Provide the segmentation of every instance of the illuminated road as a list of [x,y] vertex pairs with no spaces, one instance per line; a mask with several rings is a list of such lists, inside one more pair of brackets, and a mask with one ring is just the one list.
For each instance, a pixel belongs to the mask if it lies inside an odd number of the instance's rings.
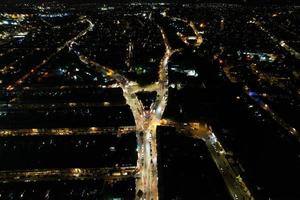
[[[138,154],[137,169],[138,167],[140,177],[136,179],[136,191],[141,190],[144,194],[142,198],[148,200],[158,200],[158,178],[157,173],[156,128],[162,116],[167,103],[168,91],[168,62],[172,55],[181,49],[172,49],[165,33],[163,29],[159,26],[165,47],[165,53],[161,59],[159,66],[159,80],[158,82],[144,87],[140,86],[135,82],[130,81],[120,74],[115,71],[110,67],[102,65],[94,61],[77,51],[75,52],[81,61],[88,67],[100,73],[104,74],[117,81],[123,91],[123,95],[131,109],[135,120],[137,133],[137,140],[138,144],[137,148]],[[155,101],[151,106],[151,111],[145,111],[142,104],[138,99],[135,93],[141,91],[157,91],[157,97]]]
[[160,88],[159,82],[154,82],[156,83],[149,84],[141,87],[139,84],[133,85],[131,87],[131,92],[136,93],[141,91],[145,92],[149,92],[158,91]]
[[[82,63],[96,72],[104,74],[117,81],[118,85],[122,90],[127,103],[131,108],[136,124],[135,130],[137,134],[137,145],[138,156],[137,167],[134,171],[136,179],[136,193],[140,190],[144,193],[142,199],[149,200],[159,200],[158,188],[157,155],[156,129],[160,122],[166,106],[168,98],[168,63],[173,54],[182,50],[180,49],[172,49],[169,43],[167,36],[162,27],[159,27],[165,47],[165,52],[159,63],[159,80],[155,83],[144,87],[140,86],[135,82],[130,81],[125,77],[112,69],[112,67],[102,65],[94,61],[88,57],[75,50],[74,51]],[[60,178],[81,178],[97,176],[102,177],[128,176],[128,172],[124,170],[110,174],[103,169],[93,169],[92,172],[85,169],[67,169],[65,170],[42,170],[26,172],[0,172],[0,174],[6,174],[6,178],[21,179],[25,181],[37,180],[39,177]],[[200,131],[199,127],[193,127],[188,131],[193,133],[193,137],[199,138],[204,140],[217,166],[220,171],[226,170],[233,178],[228,178],[222,173],[227,186],[232,196],[238,195],[238,199],[246,196],[245,191],[246,185],[243,189],[238,185],[234,185],[237,181],[237,176],[230,167],[229,163],[224,156],[216,156],[221,152],[225,152],[212,133],[207,131],[200,133],[204,135],[199,136]],[[87,129],[89,130],[69,129],[56,129],[46,130],[42,129],[10,130],[0,130],[0,135],[5,136],[50,134],[53,135],[68,135],[84,133],[85,134],[98,134],[111,131],[93,127]],[[93,30],[94,25],[87,19],[82,19],[82,22],[89,22],[89,27],[81,32],[75,37],[68,41],[62,46],[58,48],[56,52],[52,54],[39,65],[34,68],[27,74],[17,81],[15,85],[8,87],[8,90],[13,90],[15,86],[20,84],[32,74],[36,73],[42,66],[63,49],[67,47],[73,51],[73,43],[89,31]],[[138,99],[135,93],[140,91],[157,91],[157,97],[155,101],[151,106],[149,111],[144,110],[142,103]],[[202,44],[202,37],[194,23],[186,21],[187,25],[193,29],[196,37],[196,42],[193,46],[198,46]],[[130,129],[125,131],[122,129],[117,131],[123,134],[127,133]],[[196,126],[196,124],[191,125]]]
[[26,129],[0,129],[0,137],[22,136],[28,136],[49,135],[88,135],[109,134],[113,134],[120,135],[125,134],[136,131],[136,128],[133,126],[122,126],[118,127],[98,127],[78,128],[56,128],[46,129],[48,128],[40,129],[36,128]]
[[27,90],[38,91],[51,90],[62,90],[66,89],[70,90],[75,89],[85,89],[102,88],[118,88],[119,86],[118,84],[114,84],[106,85],[98,84],[100,85],[63,85],[47,87],[47,86],[40,88],[42,87],[27,86],[22,89]]
[[[37,87],[27,86],[22,88],[22,90],[18,90],[14,91],[14,95],[16,95],[11,99],[9,100],[9,104],[12,104],[19,101],[22,97],[24,92],[25,93],[33,94],[36,93],[43,93],[43,95],[50,96],[53,94],[53,91],[57,90],[58,94],[60,92],[68,91],[66,90],[81,89],[95,89],[99,88],[106,89],[113,88],[117,88],[121,87],[119,85],[115,83],[116,84],[104,85],[101,84],[97,85],[63,85],[48,87]],[[5,105],[0,105],[3,107],[5,107]],[[22,106],[20,103],[19,106]]]
[[[156,135],[156,125],[158,125],[167,103],[168,89],[168,63],[171,56],[180,50],[178,49],[172,50],[165,33],[161,27],[159,27],[161,32],[164,44],[166,49],[164,55],[161,59],[159,66],[159,82],[143,87],[138,86],[138,84],[129,80],[115,71],[110,67],[99,64],[76,51],[74,51],[82,62],[88,67],[100,73],[104,74],[117,81],[122,90],[127,103],[131,108],[136,124],[138,147],[138,158],[137,167],[139,170],[139,176],[136,180],[136,190],[139,191],[139,190],[143,191],[144,195],[143,199],[152,200],[150,199],[158,200],[158,190],[157,186],[158,182],[157,171]],[[1,136],[28,135],[50,134],[53,135],[67,135],[84,133],[95,134],[103,132],[92,126],[88,131],[86,130],[55,129],[49,130],[38,129],[16,130],[1,130]],[[82,22],[89,22],[89,27],[81,32],[75,37],[68,41],[62,46],[58,48],[56,52],[52,54],[40,64],[35,67],[27,74],[21,78],[13,85],[7,87],[7,90],[13,90],[16,86],[21,84],[30,76],[35,73],[54,56],[62,50],[67,47],[72,50],[73,43],[89,31],[93,30],[94,25],[88,19],[82,19]],[[151,112],[144,111],[142,103],[138,99],[135,93],[140,91],[157,91],[157,99],[151,106]],[[142,137],[140,137],[140,132],[143,132]]]
[[[243,85],[243,93],[246,95],[256,103],[260,108],[268,113],[274,121],[278,124],[290,134],[296,137],[299,143],[300,141],[300,136],[298,130],[297,130],[288,123],[275,112],[273,111],[269,105],[263,102],[262,97],[259,97],[259,94],[258,94],[254,91],[250,89],[247,85]],[[226,76],[230,79],[231,82],[236,82],[229,74],[225,72]],[[219,63],[221,60],[224,64],[224,61],[219,59]],[[224,68],[227,68],[226,64]],[[254,72],[254,74],[256,73],[258,72]]]
[[137,176],[135,167],[121,167],[119,168],[78,168],[56,169],[42,169],[26,170],[4,171],[0,171],[0,183],[17,182],[29,182],[59,180],[59,181],[68,180],[93,180],[97,179],[106,180],[119,180]]
[[182,34],[183,33],[177,32],[177,36],[179,36],[179,37],[186,45],[190,46],[199,47],[203,42],[203,38],[196,26],[194,22],[192,21],[188,21],[187,19],[183,19],[181,18],[168,15],[166,11],[162,13],[163,16],[168,18],[172,20],[173,21],[180,21],[184,23],[192,29],[195,35],[195,43],[193,44],[190,43],[188,39],[190,37]]
[[251,94],[255,91],[253,91],[247,86],[244,86],[243,89],[244,93],[257,103],[258,106],[269,114],[273,120],[286,130],[288,131],[288,133],[296,137],[300,143],[300,137],[299,133],[295,128],[290,125],[276,113],[270,108],[270,106],[265,103],[259,98],[257,98]]
[[17,102],[17,103],[0,104],[0,109],[5,110],[7,107],[9,110],[20,109],[29,109],[27,110],[34,109],[50,109],[69,108],[75,108],[94,107],[121,107],[127,104],[119,103],[101,102],[97,103],[85,102],[69,102],[50,104],[52,103],[44,104],[37,104],[39,103],[33,104],[23,103],[21,104]]
[[297,59],[300,59],[300,53],[298,52],[287,44],[286,42],[279,39],[275,36],[271,34],[271,32],[267,30],[267,29],[263,27],[262,23],[258,21],[255,22],[255,23],[258,28],[265,33],[266,33],[269,38],[275,43],[279,45],[287,51]]
[[235,169],[234,171],[233,168],[229,160],[225,157],[227,153],[224,149],[221,144],[217,139],[214,133],[210,132],[208,136],[208,137],[202,139],[204,140],[211,155],[211,156],[219,170],[230,194],[233,199],[242,200],[252,200],[254,199],[251,194],[245,183],[243,182],[242,178]]
[[42,51],[42,49],[38,48],[34,48],[36,49],[32,49],[30,52],[23,55],[19,58],[17,58],[12,62],[8,64],[4,65],[6,66],[1,66],[1,63],[0,66],[0,71],[1,75],[5,75],[11,71],[11,68],[14,68],[14,66],[24,60],[25,58],[33,55],[35,51],[38,52]]
[[199,46],[203,43],[203,39],[202,36],[199,31],[196,27],[196,26],[193,21],[190,21],[189,25],[193,30],[196,37],[196,41],[194,45],[194,46],[198,47]]
[[169,60],[173,54],[182,50],[178,49],[172,50],[164,30],[160,27],[161,32],[165,47],[165,53],[160,62],[159,69],[159,90],[157,90],[157,97],[155,102],[151,106],[150,112],[145,113],[143,129],[143,136],[142,140],[138,140],[138,142],[143,141],[138,145],[142,148],[139,152],[139,158],[138,162],[141,169],[140,171],[142,179],[137,179],[137,192],[140,188],[145,194],[145,199],[151,199],[158,200],[159,196],[158,191],[158,184],[157,161],[157,153],[156,132],[156,128],[160,121],[162,117],[164,111],[167,104],[168,90],[168,64]]
[[51,54],[39,64],[38,65],[31,68],[30,72],[29,72],[23,76],[14,83],[8,86],[6,90],[11,91],[15,89],[15,87],[20,85],[31,76],[37,72],[38,72],[41,67],[42,67],[51,60],[51,59],[65,48],[70,46],[70,45],[81,37],[85,35],[88,31],[92,30],[94,26],[91,21],[85,18],[79,21],[82,23],[83,23],[87,22],[89,25],[85,30],[81,31],[78,35],[67,41],[61,46],[57,48],[55,52]]
[[227,153],[222,146],[215,135],[211,130],[210,126],[206,124],[196,123],[195,122],[191,123],[182,124],[170,121],[165,119],[161,120],[161,124],[171,126],[176,128],[178,133],[182,133],[189,137],[197,139],[201,139],[205,142],[210,154],[218,169],[223,178],[224,181],[232,198],[238,200],[252,200],[254,199],[246,185],[243,181],[241,177],[236,170],[234,170],[228,158],[226,157]]

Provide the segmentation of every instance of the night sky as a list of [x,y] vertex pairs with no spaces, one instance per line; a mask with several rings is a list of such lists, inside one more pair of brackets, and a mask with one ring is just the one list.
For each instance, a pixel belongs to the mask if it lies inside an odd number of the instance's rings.
[[[122,3],[123,1],[124,3],[131,2],[168,2],[189,3],[187,2],[196,3],[202,3],[206,2],[219,3],[234,3],[249,4],[247,3],[254,4],[272,4],[291,5],[300,4],[300,1],[296,0],[150,0],[152,1],[146,0],[59,0],[55,2],[68,3],[101,3],[118,2]],[[38,3],[49,2],[53,2],[53,0],[1,0],[2,3]]]

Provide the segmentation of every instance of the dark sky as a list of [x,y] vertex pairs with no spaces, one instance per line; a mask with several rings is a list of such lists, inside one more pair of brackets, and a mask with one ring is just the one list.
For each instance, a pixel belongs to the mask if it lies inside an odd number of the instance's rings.
[[[225,3],[240,3],[244,4],[245,2],[249,3],[266,4],[295,4],[295,3],[299,4],[300,0],[60,0],[56,0],[56,2],[67,3],[93,3],[97,2],[101,3],[118,2],[168,2],[180,2],[184,3],[193,2],[200,2],[198,3],[207,2],[216,2],[216,3],[220,2]],[[37,3],[50,2],[54,0],[0,0],[2,4],[3,3],[24,3],[22,2],[31,3]]]

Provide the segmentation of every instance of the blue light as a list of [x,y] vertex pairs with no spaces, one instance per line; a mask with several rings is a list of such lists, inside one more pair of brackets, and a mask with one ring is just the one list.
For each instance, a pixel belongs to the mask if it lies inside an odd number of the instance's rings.
[[248,94],[249,96],[254,97],[252,96],[257,96],[257,93],[252,91],[249,91]]

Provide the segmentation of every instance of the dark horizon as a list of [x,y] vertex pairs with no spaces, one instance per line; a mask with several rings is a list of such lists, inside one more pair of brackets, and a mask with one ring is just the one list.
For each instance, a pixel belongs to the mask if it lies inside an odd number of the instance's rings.
[[135,0],[57,0],[6,0],[2,0],[2,3],[8,4],[21,3],[30,3],[39,4],[53,2],[71,4],[77,4],[98,3],[128,3],[132,2],[149,3],[158,3],[160,2],[173,3],[217,3],[240,4],[245,5],[249,4],[260,5],[264,4],[269,5],[299,5],[299,1],[293,0],[281,1],[283,0],[262,0],[264,1],[258,0],[174,0],[151,0],[153,1],[145,0],[141,1]]

